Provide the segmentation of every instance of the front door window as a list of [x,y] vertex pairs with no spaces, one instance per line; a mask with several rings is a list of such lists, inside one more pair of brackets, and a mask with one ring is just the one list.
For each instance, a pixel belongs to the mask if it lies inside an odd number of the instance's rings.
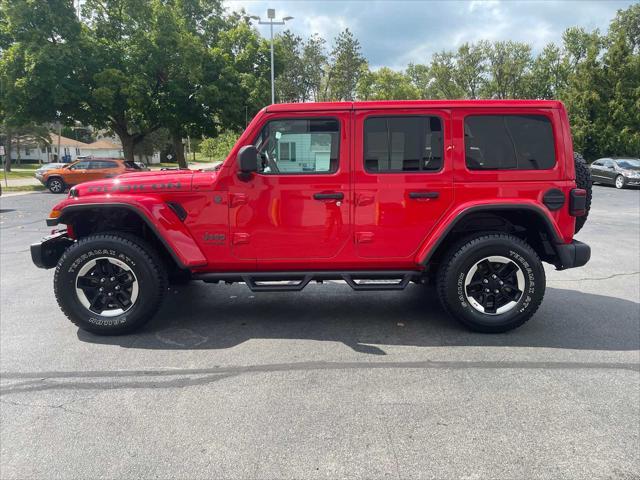
[[273,174],[324,174],[336,172],[338,165],[339,131],[339,122],[334,119],[286,119],[270,121],[264,128],[256,141],[256,146],[261,154],[261,163],[259,167],[259,172],[266,175]]

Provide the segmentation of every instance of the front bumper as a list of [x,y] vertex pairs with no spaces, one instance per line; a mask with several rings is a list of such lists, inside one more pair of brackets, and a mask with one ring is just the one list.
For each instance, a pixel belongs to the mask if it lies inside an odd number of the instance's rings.
[[556,266],[558,270],[580,267],[585,265],[590,260],[591,252],[590,246],[580,241],[574,240],[570,244],[565,244],[557,245],[557,253],[559,262]]
[[625,186],[640,186],[640,177],[625,177],[627,176],[624,177],[625,181]]
[[66,249],[75,242],[68,237],[65,229],[43,238],[40,242],[32,244],[30,248],[32,260],[35,265],[40,268],[49,269],[55,267]]

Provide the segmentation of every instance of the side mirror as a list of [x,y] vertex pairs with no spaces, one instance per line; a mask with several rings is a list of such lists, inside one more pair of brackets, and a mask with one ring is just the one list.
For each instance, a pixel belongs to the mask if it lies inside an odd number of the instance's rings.
[[252,145],[247,145],[242,147],[239,151],[237,155],[239,170],[244,174],[255,172],[258,170],[258,151],[256,147]]

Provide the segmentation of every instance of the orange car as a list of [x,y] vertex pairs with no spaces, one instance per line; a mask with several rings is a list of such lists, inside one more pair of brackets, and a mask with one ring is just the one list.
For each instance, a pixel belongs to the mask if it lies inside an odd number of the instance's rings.
[[126,161],[122,159],[110,158],[91,158],[74,162],[61,168],[53,169],[46,171],[38,179],[53,193],[62,193],[69,187],[83,182],[115,177],[121,174],[141,170],[141,168],[133,162]]

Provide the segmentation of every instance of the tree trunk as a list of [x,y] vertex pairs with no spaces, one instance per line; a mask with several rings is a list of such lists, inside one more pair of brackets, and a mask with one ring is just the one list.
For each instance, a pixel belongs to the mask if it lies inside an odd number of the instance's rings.
[[11,164],[12,142],[12,136],[10,131],[7,127],[5,138],[5,149],[4,164],[4,168],[6,172],[11,172]]
[[172,134],[172,144],[173,148],[179,168],[185,169],[188,168],[187,163],[185,158],[184,147],[181,135]]
[[20,142],[20,137],[19,134],[16,138],[16,145],[17,153],[16,164],[19,165],[21,164]]
[[121,136],[119,135],[122,145],[123,149],[123,153],[125,161],[134,162],[134,141],[133,137],[129,135],[125,135]]

